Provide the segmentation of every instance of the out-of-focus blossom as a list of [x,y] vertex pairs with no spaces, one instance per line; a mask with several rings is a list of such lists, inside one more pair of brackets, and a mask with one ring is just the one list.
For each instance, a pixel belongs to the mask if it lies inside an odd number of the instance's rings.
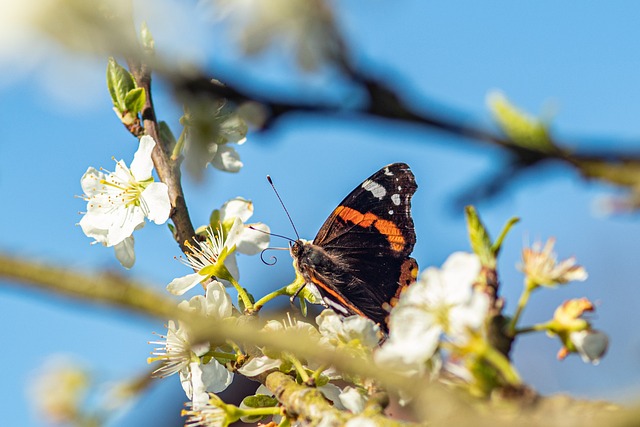
[[89,374],[76,362],[67,358],[58,357],[50,360],[36,373],[29,391],[30,399],[44,418],[52,423],[71,423],[80,417],[90,382]]
[[293,50],[299,64],[303,69],[312,70],[339,56],[340,44],[335,28],[333,14],[328,4],[321,0],[271,0],[267,2],[256,0],[206,0],[200,4],[210,4],[217,18],[228,20],[230,27],[247,54],[258,53],[278,42]]
[[533,286],[554,286],[572,281],[584,281],[587,277],[587,273],[583,267],[576,265],[576,261],[574,257],[558,262],[556,256],[553,251],[553,247],[555,243],[555,239],[549,238],[543,248],[540,242],[534,243],[531,248],[525,248],[523,251],[523,261],[520,269],[525,273],[529,282]]

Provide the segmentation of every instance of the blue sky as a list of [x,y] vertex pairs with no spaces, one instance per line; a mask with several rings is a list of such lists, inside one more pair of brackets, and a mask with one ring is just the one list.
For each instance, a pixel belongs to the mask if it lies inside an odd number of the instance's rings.
[[[640,39],[636,19],[640,6],[628,3],[582,2],[580,8],[551,1],[493,2],[450,1],[439,4],[408,0],[396,2],[341,2],[337,15],[361,64],[382,64],[412,102],[439,107],[462,120],[491,125],[484,101],[488,90],[499,89],[520,106],[534,113],[555,112],[554,132],[577,149],[598,146],[607,139],[609,149],[635,150],[640,132]],[[245,166],[239,174],[231,175],[210,169],[201,184],[186,178],[185,190],[193,222],[205,223],[211,210],[238,194],[255,203],[254,220],[269,224],[273,232],[293,235],[287,219],[264,177],[271,174],[302,236],[311,239],[333,207],[355,186],[383,165],[398,161],[410,163],[419,186],[412,205],[418,239],[414,255],[422,268],[441,264],[451,252],[468,249],[462,211],[453,204],[453,199],[500,167],[500,151],[416,127],[360,120],[353,122],[300,115],[283,120],[270,133],[249,135],[248,142],[238,149]],[[585,181],[568,168],[552,164],[517,178],[499,198],[477,205],[481,215],[494,236],[511,215],[523,218],[507,238],[500,263],[503,295],[507,300],[507,312],[512,313],[523,282],[516,268],[523,243],[555,236],[560,257],[575,255],[589,273],[588,281],[535,294],[524,316],[524,323],[547,320],[564,299],[586,296],[598,304],[594,324],[611,335],[611,350],[598,367],[586,365],[573,355],[561,363],[554,358],[560,344],[542,335],[526,337],[516,343],[515,363],[525,380],[543,393],[568,392],[575,396],[631,401],[640,395],[640,333],[635,326],[639,320],[640,226],[635,215],[604,219],[593,213],[598,198],[617,193],[612,187]],[[113,168],[112,156],[130,161],[137,145],[113,115],[104,81],[105,57],[72,62],[52,91],[41,69],[34,69],[0,85],[0,192],[3,202],[0,249],[19,255],[88,271],[119,269],[111,250],[91,245],[76,225],[84,208],[79,181],[87,166]],[[0,309],[5,324],[3,361],[7,371],[0,385],[0,410],[9,425],[40,425],[29,411],[25,386],[32,371],[53,353],[74,354],[95,368],[100,378],[115,379],[145,370],[152,330],[162,332],[162,324],[104,307],[88,306],[5,282],[0,287]],[[149,224],[136,235],[137,262],[130,275],[162,290],[171,279],[186,273],[184,266],[171,259],[179,254],[166,229]],[[288,87],[287,56],[276,53],[246,61],[219,39],[215,39],[206,61],[229,71],[237,67],[258,87]],[[241,258],[242,285],[265,292],[287,282],[294,275],[285,252],[276,267],[267,267],[256,257]],[[190,16],[175,18],[175,28],[165,30],[166,15],[146,17],[160,50],[164,44],[179,52],[181,43],[193,50],[189,42],[219,34],[185,26]],[[179,408],[181,392],[177,378],[167,379],[139,404],[152,411],[154,399],[172,401]],[[175,133],[180,112],[159,84],[155,96],[159,114],[173,125]],[[331,83],[330,76],[296,78],[296,87],[316,92]]]

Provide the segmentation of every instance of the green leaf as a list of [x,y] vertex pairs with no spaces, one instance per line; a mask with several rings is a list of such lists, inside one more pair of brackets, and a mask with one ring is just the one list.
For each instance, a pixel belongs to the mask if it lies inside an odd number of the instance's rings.
[[125,107],[128,112],[134,116],[141,112],[144,107],[146,100],[146,94],[143,88],[136,88],[129,91],[126,95],[124,101]]
[[493,114],[494,118],[506,136],[516,145],[543,152],[552,152],[558,150],[553,144],[550,137],[547,124],[517,108],[501,93],[496,91],[488,94],[487,99],[487,103]]
[[167,226],[169,229],[171,233],[175,240],[176,237],[177,239],[177,231],[173,224],[167,222]]
[[107,86],[114,106],[122,115],[127,109],[125,99],[128,93],[136,87],[135,81],[131,73],[123,67],[119,65],[113,57],[110,57],[108,62],[106,75],[107,79]]
[[491,248],[496,257],[499,253],[504,239],[510,230],[514,225],[520,221],[520,218],[516,217],[512,217],[512,218],[508,220],[500,234],[496,240],[493,244]]
[[159,135],[161,140],[170,146],[173,146],[176,142],[175,136],[173,134],[168,124],[164,121],[160,121],[159,124]]
[[321,387],[329,383],[330,382],[330,378],[324,375],[319,375],[317,379],[316,378],[315,386],[317,387]]
[[473,252],[479,257],[482,265],[486,267],[495,268],[496,264],[496,258],[492,246],[490,237],[485,227],[482,223],[474,207],[472,206],[466,206],[465,211],[470,241]]

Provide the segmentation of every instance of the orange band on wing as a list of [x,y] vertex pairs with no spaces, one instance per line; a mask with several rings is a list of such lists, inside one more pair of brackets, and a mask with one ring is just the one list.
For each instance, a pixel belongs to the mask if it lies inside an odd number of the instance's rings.
[[320,287],[325,291],[330,294],[336,299],[344,306],[350,309],[357,314],[364,317],[367,317],[361,310],[348,301],[341,295],[333,289],[329,287],[319,280],[313,275],[311,275],[310,278],[312,282],[316,285]]
[[386,237],[393,250],[399,252],[404,249],[406,241],[398,227],[391,221],[383,219],[374,214],[369,212],[364,214],[354,209],[340,205],[333,213],[346,222],[350,222],[356,225],[364,228],[368,228],[372,225],[382,234]]

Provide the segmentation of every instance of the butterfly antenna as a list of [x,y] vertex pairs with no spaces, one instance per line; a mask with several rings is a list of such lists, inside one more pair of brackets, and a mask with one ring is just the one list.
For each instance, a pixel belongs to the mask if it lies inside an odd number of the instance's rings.
[[288,250],[288,248],[267,248],[263,250],[262,250],[260,254],[260,258],[263,263],[269,266],[272,266],[276,264],[278,260],[276,256],[271,256],[268,261],[264,258],[266,250]]
[[[291,242],[295,242],[295,240],[285,236],[274,233],[269,232],[253,227],[255,226],[249,225],[248,228],[255,231],[272,236],[282,238],[290,241]],[[278,249],[276,248],[266,248],[269,249]]]
[[290,222],[298,240],[300,239],[300,238],[299,234],[285,205],[283,201],[275,187],[274,183],[269,175],[267,175],[267,179],[280,202]]

